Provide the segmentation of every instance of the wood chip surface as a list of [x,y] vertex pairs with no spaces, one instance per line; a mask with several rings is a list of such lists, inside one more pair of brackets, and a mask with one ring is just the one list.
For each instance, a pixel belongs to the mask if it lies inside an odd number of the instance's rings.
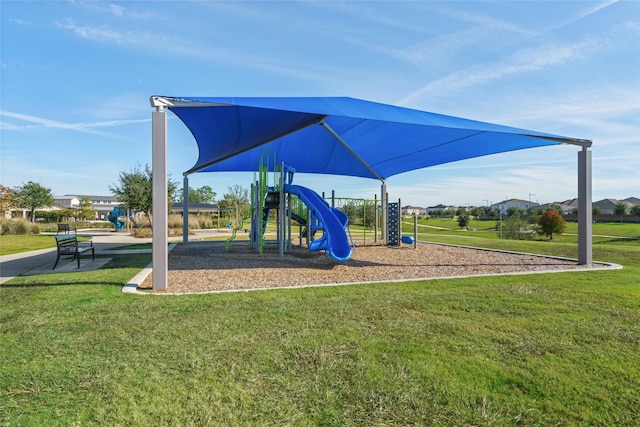
[[[178,244],[169,253],[168,290],[155,292],[188,293],[239,290],[352,283],[379,282],[507,273],[519,273],[590,268],[590,265],[578,265],[576,261],[540,256],[426,243],[418,243],[417,248],[410,245],[395,247],[380,245],[356,246],[349,261],[338,263],[323,252],[311,252],[305,247],[294,245],[291,251],[280,257],[277,245],[268,245],[261,255],[245,241],[234,241],[227,252],[221,241],[198,241]],[[152,290],[152,274],[141,285],[140,290]]]

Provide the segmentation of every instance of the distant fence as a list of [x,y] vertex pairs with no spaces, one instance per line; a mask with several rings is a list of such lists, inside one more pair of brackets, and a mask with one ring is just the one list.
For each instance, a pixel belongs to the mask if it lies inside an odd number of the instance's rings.
[[[636,215],[626,215],[622,216],[613,214],[601,214],[597,215],[592,215],[592,220],[595,222],[606,222],[629,223],[640,223],[640,216]],[[578,215],[572,214],[564,215],[563,216],[566,222],[578,222]],[[496,217],[483,215],[484,216],[480,216],[480,220],[494,220],[498,221],[500,217]],[[528,222],[529,218],[525,215],[520,218]],[[503,218],[507,218],[506,214]]]
[[[640,223],[640,216],[634,215],[623,215],[623,216],[612,214],[600,214],[598,215],[592,215],[593,221],[598,222],[605,222]],[[564,215],[565,221],[572,221],[574,222],[578,220],[578,215]]]

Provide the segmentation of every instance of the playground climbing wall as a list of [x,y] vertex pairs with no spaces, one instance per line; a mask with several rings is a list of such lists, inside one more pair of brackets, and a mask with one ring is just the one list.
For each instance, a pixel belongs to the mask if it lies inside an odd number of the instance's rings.
[[401,233],[400,208],[399,203],[393,203],[388,203],[387,218],[387,225],[388,229],[387,236],[387,245],[392,246],[396,246],[400,245]]

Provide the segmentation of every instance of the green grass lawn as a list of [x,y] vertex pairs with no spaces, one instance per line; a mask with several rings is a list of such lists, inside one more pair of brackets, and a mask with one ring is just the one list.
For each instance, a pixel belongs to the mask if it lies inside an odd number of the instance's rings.
[[[594,243],[594,259],[624,264],[623,270],[510,276],[203,295],[162,296],[122,294],[119,288],[151,260],[149,254],[113,256],[114,260],[98,271],[19,277],[0,287],[0,424],[5,425],[208,425],[243,426],[285,425],[368,426],[422,425],[636,425],[640,415],[640,246],[635,240],[624,243]],[[425,235],[429,240],[565,256],[577,252],[574,241],[517,242],[451,231]]]
[[[6,255],[42,249],[52,248],[56,248],[56,241],[53,235],[0,235],[0,255]],[[88,237],[78,236],[78,241],[86,241],[91,239]]]

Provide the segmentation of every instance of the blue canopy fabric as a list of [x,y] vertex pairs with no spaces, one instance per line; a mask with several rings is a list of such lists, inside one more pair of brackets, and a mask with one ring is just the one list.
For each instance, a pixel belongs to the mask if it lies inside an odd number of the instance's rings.
[[582,145],[583,140],[493,124],[345,97],[255,98],[196,97],[177,97],[161,96],[166,105],[190,129],[200,150],[198,160],[186,174],[197,172],[254,171],[258,169],[262,149],[275,151],[278,162],[284,162],[302,173],[330,174],[382,179],[409,171],[481,156],[529,148],[565,143]]

